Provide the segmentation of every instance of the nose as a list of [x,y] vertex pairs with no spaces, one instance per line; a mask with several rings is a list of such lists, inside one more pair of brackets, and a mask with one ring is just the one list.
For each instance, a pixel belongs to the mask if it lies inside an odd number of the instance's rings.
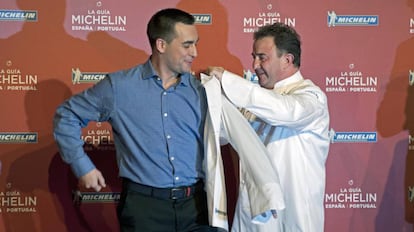
[[197,57],[198,54],[196,45],[194,44],[193,44],[190,50],[190,55],[194,57],[194,58]]
[[254,70],[258,68],[260,68],[260,63],[261,65],[260,60],[258,57],[254,57],[253,60],[253,64],[252,65]]

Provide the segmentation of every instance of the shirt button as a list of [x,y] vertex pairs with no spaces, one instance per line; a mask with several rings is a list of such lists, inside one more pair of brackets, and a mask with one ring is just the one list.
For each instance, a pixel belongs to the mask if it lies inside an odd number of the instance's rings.
[[168,113],[164,113],[163,116],[166,117],[168,116]]
[[171,136],[169,135],[166,136],[167,139],[171,139]]
[[179,177],[175,177],[175,180],[179,181],[177,180],[181,179]]
[[170,160],[173,161],[175,160],[175,157],[171,157]]
[[163,92],[164,97],[166,94],[167,96],[167,92]]

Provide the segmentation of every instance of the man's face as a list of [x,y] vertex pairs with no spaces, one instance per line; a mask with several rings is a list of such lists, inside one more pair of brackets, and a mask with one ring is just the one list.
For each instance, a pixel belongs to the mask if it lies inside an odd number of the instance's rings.
[[198,39],[198,35],[196,27],[193,25],[187,25],[182,23],[178,23],[175,25],[176,37],[169,43],[167,43],[165,51],[165,61],[167,66],[169,70],[175,74],[180,74],[186,72],[191,72],[191,66],[193,61],[197,55],[197,51],[196,46]]
[[252,54],[253,58],[253,67],[259,79],[259,84],[264,88],[269,89],[273,89],[276,82],[282,79],[282,74],[284,62],[283,61],[283,55],[280,57],[277,56],[277,50],[272,37],[269,36],[256,40],[253,45],[253,50]]

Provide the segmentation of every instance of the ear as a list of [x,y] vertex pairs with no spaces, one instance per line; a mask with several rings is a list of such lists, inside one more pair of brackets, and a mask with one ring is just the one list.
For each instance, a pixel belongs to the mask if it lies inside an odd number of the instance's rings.
[[284,55],[286,56],[285,57],[286,61],[285,62],[289,64],[293,64],[294,58],[295,58],[293,54],[289,53],[288,53]]
[[294,59],[294,56],[290,53],[285,53],[281,58],[281,62],[282,68],[283,70],[290,69],[290,67],[292,67]]
[[159,53],[164,53],[166,48],[166,43],[167,45],[166,41],[160,38],[159,37],[156,41],[156,48]]

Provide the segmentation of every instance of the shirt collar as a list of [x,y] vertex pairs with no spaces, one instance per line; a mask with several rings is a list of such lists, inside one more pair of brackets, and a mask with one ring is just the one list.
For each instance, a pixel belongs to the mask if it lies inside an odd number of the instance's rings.
[[283,87],[284,86],[297,82],[303,80],[303,76],[301,74],[299,70],[291,76],[282,80],[278,82],[274,85],[274,89]]
[[[155,70],[151,62],[151,58],[149,58],[143,65],[142,74],[142,78],[145,79],[154,78],[158,78],[159,76]],[[182,73],[180,77],[181,79],[179,85],[187,86],[190,84],[190,80],[191,74],[189,73]]]

